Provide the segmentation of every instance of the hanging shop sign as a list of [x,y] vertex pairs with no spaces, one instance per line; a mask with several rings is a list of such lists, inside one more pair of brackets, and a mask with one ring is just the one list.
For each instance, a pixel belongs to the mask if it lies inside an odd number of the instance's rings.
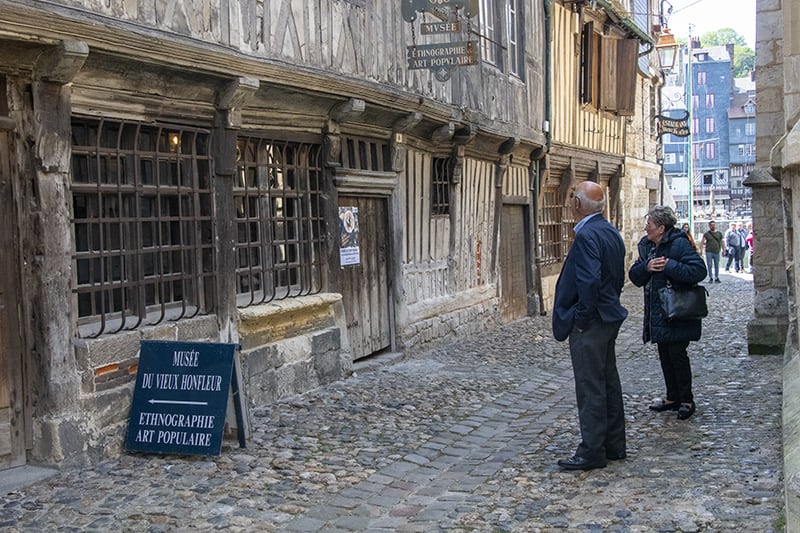
[[662,115],[657,115],[658,122],[657,126],[658,138],[665,134],[671,134],[678,137],[686,137],[690,135],[690,130],[688,121],[689,117],[688,111],[684,111],[685,115],[680,118],[675,118]]
[[233,367],[235,344],[159,341],[141,341],[139,362],[129,421],[126,445],[127,451],[154,452],[177,454],[215,455],[220,454]]
[[[470,20],[478,11],[478,0],[401,0],[404,19],[411,23],[411,45],[407,47],[408,70],[429,69],[438,81],[446,81],[450,79],[453,68],[478,64],[478,50],[477,41],[470,40],[473,33]],[[446,35],[463,34],[462,40],[451,42],[440,42],[429,44],[418,44],[416,28],[417,11],[433,17],[433,21],[419,21],[419,35]]]
[[477,44],[472,41],[461,41],[457,42],[407,46],[408,69],[430,69],[439,81],[445,81],[450,78],[451,68],[478,64]]
[[413,22],[417,17],[417,12],[439,8],[461,9],[466,17],[471,18],[478,14],[479,5],[478,0],[401,0],[401,13],[404,19],[408,22]]

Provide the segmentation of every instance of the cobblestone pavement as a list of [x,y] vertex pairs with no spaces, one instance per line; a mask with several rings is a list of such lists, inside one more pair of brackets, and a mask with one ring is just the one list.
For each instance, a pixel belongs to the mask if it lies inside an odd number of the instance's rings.
[[525,319],[474,338],[391,363],[380,363],[346,380],[253,412],[253,439],[245,450],[227,442],[220,457],[200,458],[130,454],[86,469],[65,471],[40,483],[0,497],[0,531],[200,531],[204,530],[306,532],[540,532],[563,531],[616,532],[780,532],[783,514],[781,431],[781,356],[748,356],[746,348],[746,324],[752,313],[752,275],[723,274],[721,283],[710,286],[710,317],[704,321],[704,340],[690,345],[698,411],[689,421],[678,421],[673,413],[651,413],[646,407],[664,392],[655,346],[641,344],[642,290],[627,286],[622,297],[630,312],[618,339],[618,356],[627,416],[628,458],[588,472],[565,472],[556,467],[556,459],[572,455],[579,440],[573,383],[567,344],[553,341],[547,316]]

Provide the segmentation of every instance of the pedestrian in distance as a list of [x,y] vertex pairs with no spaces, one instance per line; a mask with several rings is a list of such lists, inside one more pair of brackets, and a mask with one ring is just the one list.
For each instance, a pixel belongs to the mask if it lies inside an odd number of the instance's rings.
[[749,273],[753,273],[754,249],[754,235],[752,223],[747,223],[747,231],[748,231],[746,239],[745,239],[749,256]]
[[644,287],[644,307],[643,342],[656,343],[666,388],[666,398],[648,407],[656,412],[677,411],[678,419],[685,420],[692,416],[696,409],[692,388],[692,373],[690,360],[687,351],[690,342],[700,340],[701,332],[701,319],[667,319],[662,309],[658,291],[669,283],[676,287],[693,285],[703,280],[706,273],[706,266],[701,258],[692,248],[684,232],[675,228],[676,219],[671,208],[657,205],[648,212],[645,227],[646,234],[638,244],[638,258],[629,270],[629,278],[638,287]]
[[620,233],[602,214],[606,204],[605,192],[596,182],[580,182],[570,196],[571,206],[577,223],[574,229],[575,237],[563,266],[556,285],[552,323],[554,337],[560,341],[568,339],[574,376],[581,438],[581,443],[572,457],[558,460],[558,466],[568,470],[586,470],[605,467],[608,460],[621,460],[626,458],[625,420],[621,385],[616,364],[615,344],[620,327],[628,312],[620,303],[620,294],[625,281],[625,246]]
[[715,221],[709,221],[709,230],[704,233],[699,246],[701,250],[705,248],[706,261],[708,270],[709,282],[720,283],[719,275],[720,259],[720,255],[723,249],[723,234],[715,229]]
[[696,249],[696,246],[694,238],[692,234],[692,232],[688,223],[684,223],[681,228],[687,235],[692,246],[692,247]]
[[740,272],[741,268],[741,250],[744,244],[743,240],[737,229],[735,222],[731,222],[729,228],[725,234],[725,243],[727,247],[727,260],[725,268],[725,272],[729,272],[732,262],[736,273]]

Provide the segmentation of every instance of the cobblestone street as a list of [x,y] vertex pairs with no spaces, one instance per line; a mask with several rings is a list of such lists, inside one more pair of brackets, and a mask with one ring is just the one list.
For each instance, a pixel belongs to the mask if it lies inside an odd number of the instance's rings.
[[622,327],[617,348],[627,419],[628,458],[588,472],[564,472],[555,460],[572,455],[579,441],[573,383],[567,344],[555,342],[550,332],[550,317],[533,317],[445,347],[409,357],[358,365],[352,378],[253,412],[253,439],[246,450],[227,440],[220,457],[185,457],[130,454],[85,469],[68,470],[28,487],[0,496],[0,531],[194,531],[198,530],[308,532],[526,532],[569,531],[618,532],[780,532],[783,518],[781,427],[781,356],[748,356],[745,327],[752,314],[752,274],[722,274],[722,283],[709,286],[710,315],[704,322],[703,341],[690,344],[697,412],[689,421],[678,421],[673,413],[651,413],[647,405],[663,395],[663,382],[655,346],[641,344],[642,290],[628,285],[622,297],[631,314]]

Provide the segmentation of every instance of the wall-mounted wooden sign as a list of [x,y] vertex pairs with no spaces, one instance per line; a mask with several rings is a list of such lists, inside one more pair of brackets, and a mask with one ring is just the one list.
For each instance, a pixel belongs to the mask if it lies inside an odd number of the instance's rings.
[[221,445],[233,365],[235,344],[159,341],[141,341],[140,357],[125,446],[128,451],[156,452],[179,454],[220,455]]

